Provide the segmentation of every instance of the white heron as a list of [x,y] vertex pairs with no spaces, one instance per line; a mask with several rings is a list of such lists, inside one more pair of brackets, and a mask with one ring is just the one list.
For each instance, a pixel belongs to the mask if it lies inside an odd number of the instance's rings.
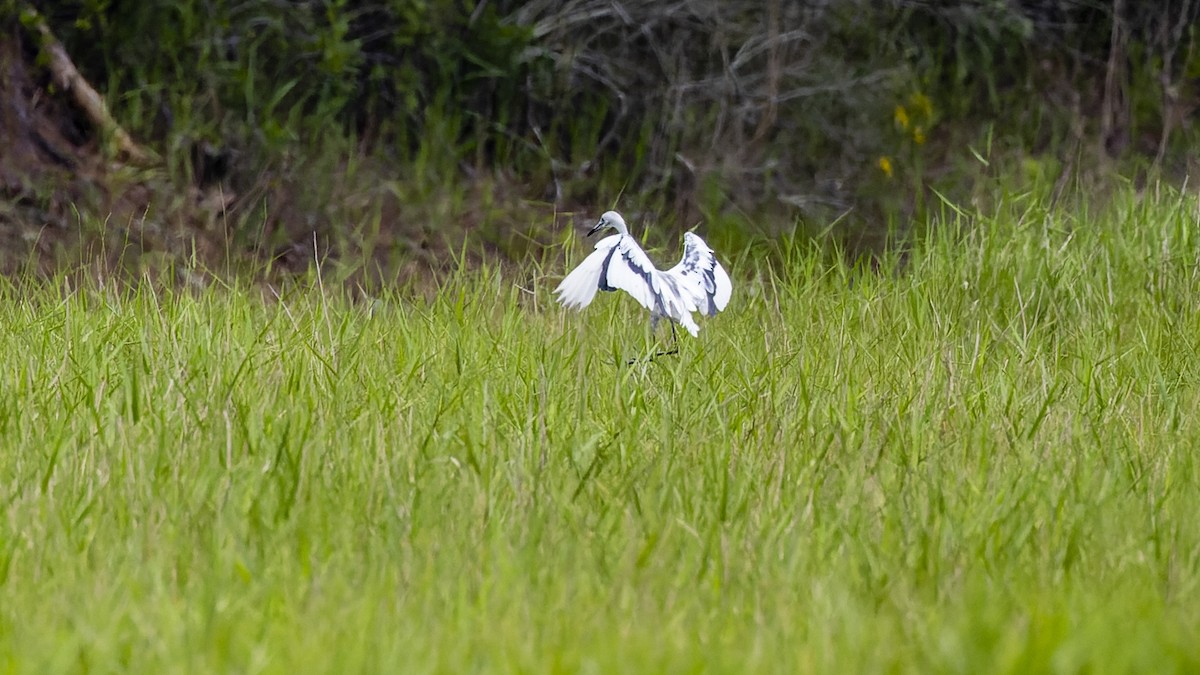
[[[732,288],[729,276],[716,259],[711,248],[698,236],[690,232],[684,234],[684,250],[681,262],[667,271],[659,271],[629,233],[623,217],[615,211],[607,211],[586,235],[590,236],[605,229],[614,229],[618,233],[600,240],[591,254],[559,284],[555,291],[559,302],[568,308],[581,309],[590,304],[598,290],[611,292],[620,289],[628,293],[651,313],[652,332],[660,318],[667,318],[682,325],[695,338],[699,329],[691,314],[698,311],[709,317],[724,309],[730,300]],[[672,322],[673,339],[676,331]]]

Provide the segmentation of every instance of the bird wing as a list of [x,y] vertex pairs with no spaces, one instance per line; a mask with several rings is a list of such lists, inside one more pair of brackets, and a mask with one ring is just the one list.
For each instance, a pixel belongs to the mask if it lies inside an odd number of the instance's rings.
[[597,290],[607,291],[624,290],[647,309],[665,315],[667,299],[662,296],[667,284],[644,252],[630,236],[617,234],[606,238],[597,243],[594,251],[560,283],[556,290],[563,305],[572,308],[583,308],[591,302]]
[[581,309],[592,301],[599,287],[606,262],[611,250],[616,244],[621,235],[613,235],[598,242],[593,253],[589,254],[579,266],[566,276],[555,290],[559,302],[568,308]]
[[726,307],[731,297],[732,285],[729,276],[714,256],[712,249],[697,235],[688,231],[684,236],[684,253],[680,263],[663,274],[676,278],[679,289],[690,296],[696,307],[705,315],[712,316]]

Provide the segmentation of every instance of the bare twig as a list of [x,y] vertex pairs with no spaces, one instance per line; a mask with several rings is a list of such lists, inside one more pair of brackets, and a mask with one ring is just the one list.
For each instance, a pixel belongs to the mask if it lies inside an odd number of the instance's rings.
[[766,106],[761,116],[757,127],[748,146],[756,145],[765,138],[775,123],[777,115],[779,89],[781,76],[780,31],[781,11],[780,4],[781,0],[770,0],[768,7],[768,45]]
[[74,101],[101,133],[113,141],[122,157],[134,165],[149,166],[156,164],[158,160],[152,152],[137,144],[112,116],[103,98],[87,81],[78,70],[62,45],[54,35],[44,18],[31,6],[25,5],[22,14],[22,23],[36,31],[40,46],[48,61],[47,66],[56,85],[71,95]]
[[1118,154],[1126,142],[1124,137],[1127,132],[1124,121],[1125,78],[1124,69],[1127,36],[1124,21],[1124,0],[1113,0],[1109,57],[1107,64],[1101,115],[1102,138],[1106,149],[1111,156]]
[[1178,120],[1178,93],[1179,84],[1174,76],[1173,68],[1178,50],[1183,43],[1185,28],[1191,25],[1189,16],[1195,11],[1195,3],[1191,0],[1181,0],[1178,17],[1173,22],[1168,8],[1164,8],[1161,15],[1158,37],[1162,60],[1162,65],[1159,77],[1162,99],[1162,125],[1158,147],[1153,163],[1155,169],[1160,168],[1165,157],[1171,134]]

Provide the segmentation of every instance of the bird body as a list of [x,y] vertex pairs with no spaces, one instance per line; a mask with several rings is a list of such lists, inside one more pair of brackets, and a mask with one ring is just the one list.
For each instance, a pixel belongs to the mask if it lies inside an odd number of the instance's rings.
[[559,302],[568,308],[581,309],[591,303],[597,290],[610,292],[623,289],[651,313],[653,325],[663,317],[681,324],[694,337],[699,329],[691,314],[697,311],[710,317],[725,308],[731,296],[731,280],[702,238],[690,232],[684,234],[684,252],[681,262],[669,270],[658,270],[629,233],[624,220],[617,212],[610,211],[603,214],[598,224],[589,231],[588,236],[608,227],[618,232],[599,241],[590,255],[560,283],[556,290]]

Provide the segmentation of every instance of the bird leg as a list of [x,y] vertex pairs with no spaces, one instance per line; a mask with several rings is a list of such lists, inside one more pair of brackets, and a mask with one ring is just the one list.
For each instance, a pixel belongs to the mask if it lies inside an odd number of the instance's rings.
[[655,356],[673,355],[678,354],[678,339],[674,321],[670,322],[672,337],[672,346],[670,350],[657,352]]
[[[677,333],[674,322],[670,321],[672,336],[672,344],[671,349],[664,351],[657,351],[643,360],[647,361],[653,361],[656,357],[670,355],[675,355],[679,353]],[[651,330],[652,336],[655,331],[659,317],[652,314],[651,321]],[[626,365],[632,365],[642,360],[637,358],[627,360]]]

